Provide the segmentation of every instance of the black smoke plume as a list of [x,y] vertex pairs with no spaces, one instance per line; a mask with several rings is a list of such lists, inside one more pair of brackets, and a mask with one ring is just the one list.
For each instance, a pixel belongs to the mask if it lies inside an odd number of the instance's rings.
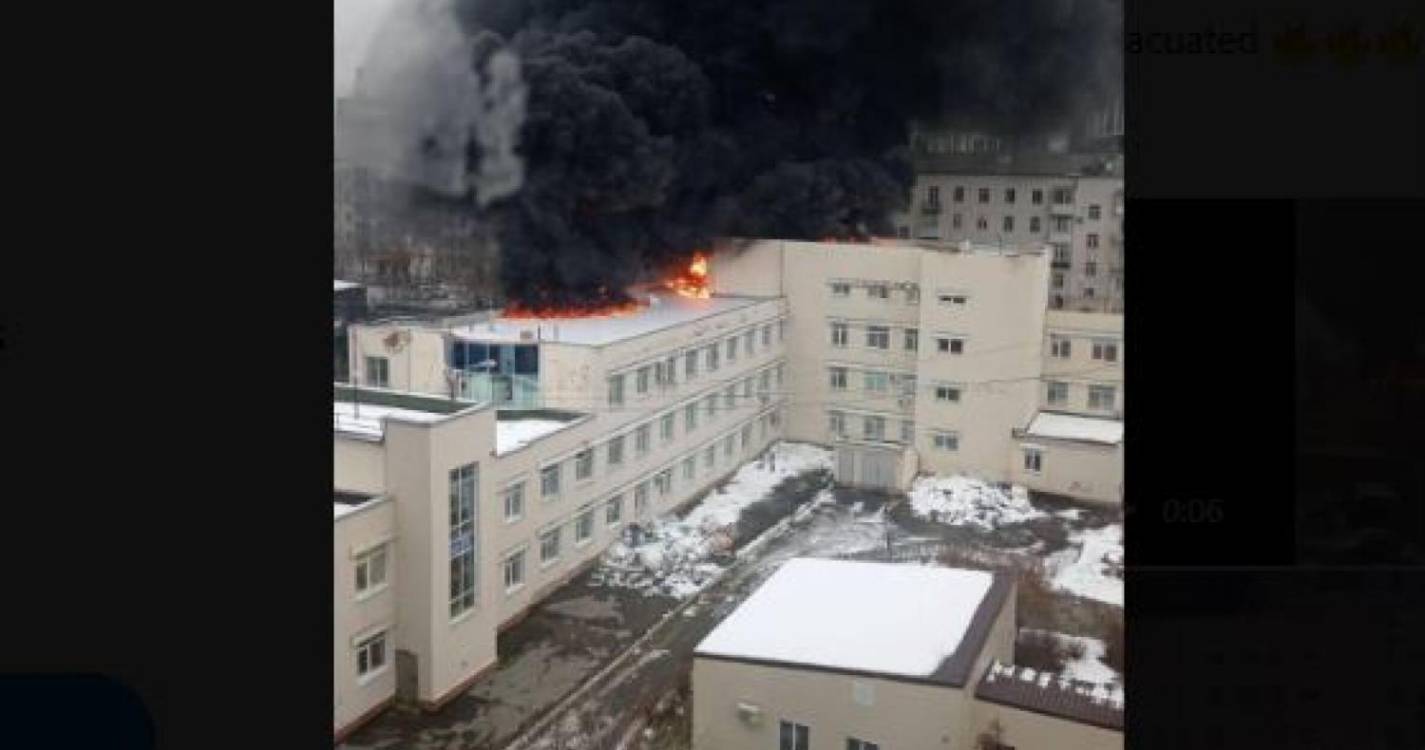
[[[889,213],[903,206],[912,177],[904,147],[912,120],[968,117],[1001,132],[1027,132],[1065,125],[1086,103],[1118,91],[1121,65],[1121,4],[1113,0],[456,0],[456,17],[473,42],[478,70],[495,49],[509,49],[516,54],[528,93],[526,116],[517,141],[526,172],[520,191],[476,210],[499,227],[503,284],[509,299],[530,306],[587,304],[620,299],[626,285],[685,264],[690,254],[721,235],[813,239],[887,233]],[[469,162],[479,163],[479,146],[470,146]]]

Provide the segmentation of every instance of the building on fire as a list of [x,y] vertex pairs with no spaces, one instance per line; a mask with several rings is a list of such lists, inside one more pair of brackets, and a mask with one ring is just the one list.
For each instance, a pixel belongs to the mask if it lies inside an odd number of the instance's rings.
[[334,728],[340,737],[399,696],[433,709],[445,703],[496,662],[496,635],[556,587],[594,562],[626,523],[661,515],[696,498],[779,438],[833,446],[839,482],[877,488],[904,488],[920,472],[964,472],[1092,502],[1122,501],[1122,316],[1048,310],[1050,259],[1044,244],[1007,247],[899,241],[860,244],[772,241],[731,244],[713,254],[703,290],[651,287],[633,292],[635,304],[614,314],[518,318],[491,314],[356,323],[347,327],[350,382],[337,385],[334,400],[336,583]]

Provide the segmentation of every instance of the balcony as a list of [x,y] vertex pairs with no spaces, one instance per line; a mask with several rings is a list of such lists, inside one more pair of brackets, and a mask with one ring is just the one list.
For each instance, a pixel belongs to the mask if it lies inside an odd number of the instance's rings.
[[1062,216],[1073,217],[1076,213],[1076,206],[1071,202],[1066,203],[1051,203],[1049,210],[1050,216]]
[[923,215],[939,215],[942,211],[943,206],[939,203],[926,203],[921,205],[920,212]]
[[1060,230],[1051,228],[1047,236],[1048,243],[1068,245],[1072,243],[1072,233],[1068,229]]
[[478,402],[489,402],[499,407],[522,409],[541,407],[542,403],[537,376],[492,374],[485,372],[466,371],[451,369],[450,377],[460,398]]
[[1070,260],[1056,260],[1058,259],[1051,261],[1051,268],[1059,270],[1068,270],[1071,266]]

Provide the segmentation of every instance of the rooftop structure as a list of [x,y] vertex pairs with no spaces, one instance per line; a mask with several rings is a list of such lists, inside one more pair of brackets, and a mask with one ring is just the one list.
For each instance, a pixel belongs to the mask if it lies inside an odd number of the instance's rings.
[[798,666],[956,685],[964,684],[964,675],[988,634],[988,623],[997,615],[1009,588],[1007,580],[999,582],[989,572],[839,560],[795,559],[785,564],[697,646],[695,655],[782,666]]
[[758,303],[757,299],[722,295],[708,298],[689,298],[669,292],[640,295],[637,300],[648,303],[631,312],[602,316],[570,317],[532,319],[510,318],[492,318],[485,322],[451,328],[451,335],[461,340],[501,343],[559,343],[597,347],[690,323],[702,318],[743,308]]
[[335,489],[334,494],[334,519],[339,519],[366,506],[373,501],[382,497],[377,494]]
[[1090,417],[1050,412],[1038,412],[1025,431],[1025,437],[1035,437],[1085,441],[1110,445],[1116,445],[1122,442],[1124,424],[1121,420]]

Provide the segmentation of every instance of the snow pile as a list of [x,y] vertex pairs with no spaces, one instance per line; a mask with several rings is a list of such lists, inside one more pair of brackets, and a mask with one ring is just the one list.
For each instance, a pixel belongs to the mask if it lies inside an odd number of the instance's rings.
[[1078,545],[1077,549],[1071,548],[1046,560],[1046,564],[1051,572],[1050,583],[1054,588],[1119,606],[1123,606],[1123,529],[1121,524],[1111,524],[1102,528],[1085,530],[1069,534],[1070,542]]
[[1008,487],[961,475],[918,477],[910,491],[911,508],[916,515],[940,523],[954,526],[969,525],[988,530],[1004,525],[1026,521],[1046,515],[1030,504],[1027,489],[1018,485]]
[[1020,632],[1050,637],[1066,648],[1076,645],[1082,650],[1082,656],[1064,663],[1062,674],[1070,679],[1097,684],[1121,683],[1120,675],[1103,661],[1107,651],[1106,644],[1100,639],[1084,636],[1077,636],[1051,631],[1022,628]]
[[[764,499],[784,479],[817,469],[831,469],[831,451],[804,444],[780,443],[773,446],[762,459],[746,464],[720,489],[710,494],[682,519],[670,516],[651,520],[625,530],[625,539],[610,546],[590,579],[594,584],[639,590],[647,596],[660,595],[682,599],[694,595],[710,584],[724,568],[712,559],[732,552],[734,526],[745,508]],[[833,500],[829,493],[825,492],[799,510],[799,514],[810,513],[810,507]]]

